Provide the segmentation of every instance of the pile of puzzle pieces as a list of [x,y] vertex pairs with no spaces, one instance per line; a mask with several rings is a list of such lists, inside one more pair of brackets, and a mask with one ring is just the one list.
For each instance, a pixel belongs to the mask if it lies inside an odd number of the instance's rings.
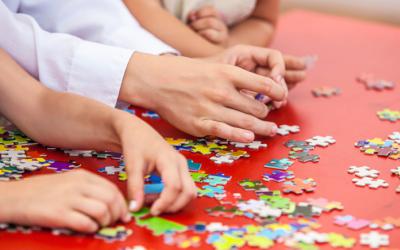
[[169,144],[173,146],[179,151],[188,151],[193,153],[197,153],[203,155],[208,156],[210,160],[217,164],[230,164],[237,160],[241,158],[245,158],[250,157],[246,149],[253,150],[258,150],[262,148],[266,148],[267,144],[263,143],[260,141],[254,141],[250,143],[230,142],[225,140],[217,139],[209,140],[206,138],[200,138],[195,140],[181,139],[166,138],[166,140]]
[[355,143],[355,146],[359,148],[362,153],[369,155],[378,155],[378,156],[396,160],[400,159],[400,132],[395,132],[388,136],[388,139],[377,138],[360,140]]

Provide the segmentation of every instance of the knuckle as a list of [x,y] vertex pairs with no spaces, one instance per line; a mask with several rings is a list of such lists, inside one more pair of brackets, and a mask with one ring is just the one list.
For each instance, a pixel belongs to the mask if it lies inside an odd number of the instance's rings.
[[169,187],[170,187],[171,191],[173,191],[175,193],[179,193],[183,190],[182,189],[181,183],[176,182],[172,182],[174,183],[171,183]]

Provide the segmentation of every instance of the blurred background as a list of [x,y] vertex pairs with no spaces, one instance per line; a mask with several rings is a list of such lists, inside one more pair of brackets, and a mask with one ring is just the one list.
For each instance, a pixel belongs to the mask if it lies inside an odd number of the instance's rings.
[[283,12],[287,11],[294,8],[300,8],[323,12],[347,16],[351,16],[371,20],[389,23],[391,24],[400,25],[400,0],[282,0],[281,3],[282,3],[281,7]]

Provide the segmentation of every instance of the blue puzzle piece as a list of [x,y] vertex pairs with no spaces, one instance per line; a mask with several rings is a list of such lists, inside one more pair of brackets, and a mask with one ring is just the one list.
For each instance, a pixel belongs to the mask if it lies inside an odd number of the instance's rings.
[[189,171],[195,172],[199,171],[201,167],[201,163],[197,163],[190,159],[188,159],[187,162],[189,169]]
[[287,158],[283,158],[281,159],[272,159],[271,161],[264,165],[265,167],[282,170],[287,170],[293,163],[293,161],[291,161]]
[[221,194],[225,193],[224,187],[222,186],[211,186],[207,185],[202,187],[204,189],[199,189],[198,192],[199,196],[206,196],[212,198],[214,198],[216,194]]

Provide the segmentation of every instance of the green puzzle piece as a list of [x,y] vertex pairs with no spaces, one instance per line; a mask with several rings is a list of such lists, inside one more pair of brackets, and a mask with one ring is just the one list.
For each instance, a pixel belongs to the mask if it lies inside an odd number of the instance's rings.
[[190,173],[192,178],[194,182],[201,182],[209,175],[205,173],[193,172],[191,173]]
[[289,214],[295,210],[296,204],[289,199],[282,196],[281,197],[281,192],[277,190],[275,190],[272,195],[261,195],[259,198],[269,205],[273,208],[276,208],[282,210],[282,212]]
[[187,230],[187,226],[159,217],[151,217],[143,219],[140,219],[143,217],[149,214],[149,208],[144,208],[139,211],[134,213],[132,213],[132,215],[135,219],[137,225],[140,226],[145,227],[153,232],[154,235],[157,236],[165,234],[167,232],[182,232]]

